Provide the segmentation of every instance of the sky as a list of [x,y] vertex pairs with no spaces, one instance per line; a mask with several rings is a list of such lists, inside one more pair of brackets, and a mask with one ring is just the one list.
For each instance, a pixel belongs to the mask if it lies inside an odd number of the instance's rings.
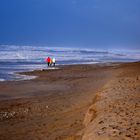
[[121,47],[135,49],[140,49],[140,0],[0,0],[0,44],[19,45],[40,45],[68,47],[94,47],[105,48],[110,47],[114,48],[117,47]]

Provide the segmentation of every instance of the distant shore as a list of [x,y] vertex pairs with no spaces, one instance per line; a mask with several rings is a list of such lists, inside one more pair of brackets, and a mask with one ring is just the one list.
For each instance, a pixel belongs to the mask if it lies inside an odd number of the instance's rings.
[[[0,83],[0,139],[3,140],[35,139],[48,140],[88,140],[92,137],[100,138],[103,136],[112,138],[113,133],[118,139],[124,137],[125,133],[130,132],[126,130],[126,132],[122,131],[122,130],[128,129],[122,126],[122,129],[115,128],[115,133],[113,128],[108,127],[109,125],[113,125],[117,126],[118,121],[110,122],[113,124],[109,124],[108,118],[116,120],[115,116],[112,118],[114,114],[107,114],[110,116],[104,116],[104,111],[108,111],[111,112],[111,109],[115,110],[119,113],[126,113],[124,109],[122,112],[116,109],[127,106],[120,103],[117,108],[112,107],[112,103],[118,104],[119,97],[121,98],[121,102],[126,102],[125,98],[132,99],[132,96],[135,103],[140,100],[137,94],[139,90],[140,70],[140,61],[135,63],[131,63],[107,65],[108,66],[95,64],[86,65],[82,65],[60,66],[59,69],[53,70],[46,70],[29,72],[25,72],[24,75],[36,76],[36,78],[31,80],[19,81],[5,81]],[[140,115],[135,113],[139,107],[135,108],[132,107],[133,113],[133,117],[129,116],[130,120],[125,120],[128,127],[129,125],[128,121],[132,120],[132,123],[136,121],[135,125],[131,125],[131,131],[136,128],[138,132],[135,132],[135,136],[130,134],[132,138],[139,137],[140,135],[138,128],[139,126],[137,118],[134,118]],[[101,120],[100,113],[103,118],[107,117],[107,121]],[[122,94],[125,89],[127,94]],[[130,108],[134,104],[130,102]],[[106,127],[106,130],[102,130],[103,127]],[[132,91],[134,95],[131,94]],[[121,124],[118,125],[121,127]],[[122,117],[123,119],[126,117]],[[89,132],[93,132],[92,134]]]

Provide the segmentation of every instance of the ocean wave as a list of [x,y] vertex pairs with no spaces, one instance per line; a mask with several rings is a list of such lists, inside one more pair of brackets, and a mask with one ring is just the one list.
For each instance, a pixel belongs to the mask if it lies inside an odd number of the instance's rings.
[[23,79],[27,79],[27,77],[18,76],[13,73],[15,72],[28,71],[33,70],[37,70],[46,69],[47,65],[45,61],[45,58],[49,56],[51,57],[55,57],[56,59],[56,65],[61,65],[82,64],[93,64],[98,63],[119,62],[130,62],[139,61],[140,59],[140,50],[135,50],[137,51],[131,50],[112,50],[98,49],[84,48],[58,47],[38,46],[25,46],[5,45],[0,45],[0,78],[2,82],[2,80]]
[[32,46],[15,46],[1,45],[0,48],[0,61],[3,60],[22,61],[44,61],[44,59],[48,56],[52,57],[56,57],[56,59],[60,61],[73,59],[77,60],[82,59],[84,60],[95,59],[106,57],[115,58],[119,58],[140,59],[140,51],[136,50],[137,51],[127,50],[109,50],[97,49],[79,48],[56,47]]

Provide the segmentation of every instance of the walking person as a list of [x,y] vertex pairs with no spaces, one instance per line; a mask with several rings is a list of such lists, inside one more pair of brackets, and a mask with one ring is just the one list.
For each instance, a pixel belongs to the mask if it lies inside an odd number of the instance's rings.
[[55,63],[56,61],[54,57],[52,59],[53,66],[55,66]]
[[51,58],[49,56],[46,60],[46,61],[48,65],[48,68],[50,66]]

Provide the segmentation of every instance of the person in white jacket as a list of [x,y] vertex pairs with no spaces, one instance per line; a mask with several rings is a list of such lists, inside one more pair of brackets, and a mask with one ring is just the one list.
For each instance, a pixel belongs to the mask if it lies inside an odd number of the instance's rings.
[[53,56],[52,61],[53,66],[55,66],[56,61],[54,57]]

